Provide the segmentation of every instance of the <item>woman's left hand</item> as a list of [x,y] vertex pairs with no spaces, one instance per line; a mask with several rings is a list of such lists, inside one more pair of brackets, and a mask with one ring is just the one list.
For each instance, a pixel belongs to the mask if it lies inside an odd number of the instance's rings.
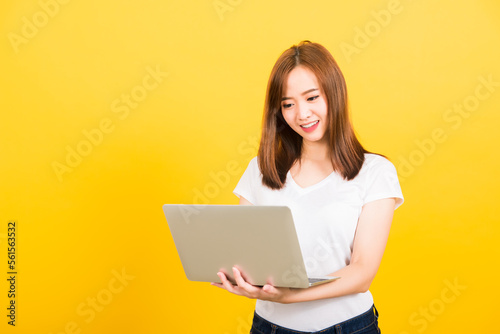
[[237,285],[233,285],[227,278],[224,273],[220,272],[217,273],[222,283],[216,283],[212,282],[211,284],[220,288],[222,288],[234,294],[247,297],[253,299],[257,299],[282,303],[288,303],[288,298],[292,295],[293,291],[291,288],[275,287],[269,284],[266,284],[262,287],[252,285],[245,281],[240,272],[237,268],[233,267],[233,273]]

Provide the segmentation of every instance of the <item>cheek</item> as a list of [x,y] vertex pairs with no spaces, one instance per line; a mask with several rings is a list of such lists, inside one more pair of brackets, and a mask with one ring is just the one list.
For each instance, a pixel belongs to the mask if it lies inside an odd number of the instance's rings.
[[326,120],[328,119],[328,108],[326,102],[327,101],[324,101],[321,107],[321,110],[323,118]]
[[322,99],[322,109],[326,115],[327,112],[327,103],[325,99]]
[[292,116],[290,112],[285,112],[287,111],[283,112],[282,111],[282,115],[285,121],[288,125],[290,125],[292,121]]

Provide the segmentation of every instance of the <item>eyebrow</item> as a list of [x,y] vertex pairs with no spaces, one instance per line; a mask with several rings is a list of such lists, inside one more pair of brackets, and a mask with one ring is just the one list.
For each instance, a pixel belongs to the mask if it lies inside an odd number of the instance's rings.
[[[314,88],[307,90],[302,93],[301,95],[305,95],[311,92],[318,90],[317,88]],[[290,97],[283,97],[282,100],[283,101],[289,99],[293,99]]]

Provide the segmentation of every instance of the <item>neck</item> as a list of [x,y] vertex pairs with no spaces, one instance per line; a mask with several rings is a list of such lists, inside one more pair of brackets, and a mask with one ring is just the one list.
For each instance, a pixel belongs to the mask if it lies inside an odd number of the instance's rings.
[[301,160],[322,161],[329,161],[331,156],[329,147],[327,142],[311,142],[303,141],[302,145],[301,156]]

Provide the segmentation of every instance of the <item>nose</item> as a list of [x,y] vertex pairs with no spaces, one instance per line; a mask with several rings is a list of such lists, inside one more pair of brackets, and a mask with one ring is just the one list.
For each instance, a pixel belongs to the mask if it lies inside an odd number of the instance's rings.
[[297,114],[299,118],[300,121],[308,119],[311,115],[312,113],[307,104],[298,103],[297,106]]

